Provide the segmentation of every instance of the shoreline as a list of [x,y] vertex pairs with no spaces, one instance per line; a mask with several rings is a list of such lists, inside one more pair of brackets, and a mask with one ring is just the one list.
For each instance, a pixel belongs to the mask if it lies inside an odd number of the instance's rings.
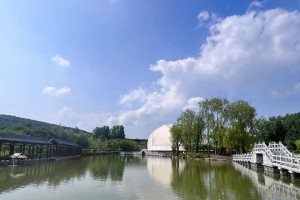
[[34,159],[16,160],[1,160],[0,163],[0,169],[1,167],[5,167],[12,166],[10,167],[21,166],[25,166],[32,165],[40,163],[51,162],[56,161],[60,161],[72,159],[76,159],[81,157],[81,155],[75,155],[73,156],[58,157],[40,158]]

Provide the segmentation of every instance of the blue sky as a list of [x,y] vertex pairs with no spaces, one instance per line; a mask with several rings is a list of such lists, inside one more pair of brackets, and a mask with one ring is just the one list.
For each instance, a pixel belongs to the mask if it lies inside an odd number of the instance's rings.
[[98,126],[121,124],[125,126],[126,136],[130,138],[147,138],[154,129],[164,124],[173,123],[183,110],[187,108],[195,109],[198,101],[215,96],[232,100],[243,99],[250,102],[257,110],[257,114],[265,117],[300,112],[300,0],[277,0],[251,1],[229,0],[225,1],[213,0],[190,1],[182,0],[147,0],[54,1],[0,1],[0,113],[33,119],[73,127],[77,127],[89,131]]

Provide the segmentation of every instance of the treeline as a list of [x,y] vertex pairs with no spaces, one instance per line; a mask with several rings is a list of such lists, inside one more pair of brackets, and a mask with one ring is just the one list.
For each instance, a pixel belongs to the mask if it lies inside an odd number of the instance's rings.
[[267,119],[263,117],[258,118],[255,122],[256,131],[255,136],[256,134],[256,141],[265,141],[266,143],[283,141],[282,142],[291,150],[295,150],[297,149],[299,153],[300,145],[300,112],[293,114],[288,114],[284,116],[274,116],[270,117]]
[[80,129],[76,127],[74,128],[42,122],[34,120],[28,119],[7,115],[0,115],[0,132],[4,133],[8,133],[38,137],[46,138],[47,139],[56,138],[76,143],[81,146],[86,146],[87,144],[88,138],[92,137],[92,134],[86,131]]
[[125,129],[123,125],[119,125],[109,128],[108,126],[98,127],[95,128],[92,133],[82,130],[76,127],[74,128],[37,121],[13,116],[7,115],[0,115],[0,132],[4,133],[8,133],[24,135],[37,137],[48,138],[46,139],[56,138],[76,143],[80,146],[85,149],[97,149],[101,151],[135,151],[145,147],[144,142],[141,142],[129,139],[125,139]]
[[[171,138],[170,138],[174,151],[179,152],[179,145],[183,145],[186,151],[197,152],[205,150],[209,152],[213,151],[216,154],[222,154],[243,153],[252,149],[255,142],[276,142],[281,141],[285,144],[292,150],[297,149],[296,141],[300,139],[300,113],[288,115],[284,117],[279,116],[266,119],[262,117],[257,118],[256,109],[247,102],[243,100],[239,100],[232,102],[224,98],[212,98],[199,102],[198,112],[187,109],[181,114],[171,128]],[[300,147],[300,140],[299,142],[299,149]]]
[[89,148],[98,150],[103,151],[136,151],[140,150],[139,145],[139,143],[133,140],[129,139],[125,139],[125,130],[123,125],[116,125],[111,128],[105,125],[101,127],[97,127],[92,131],[93,137],[94,138],[90,139],[90,143]]
[[88,148],[99,151],[109,151],[107,152],[116,151],[138,151],[141,149],[138,142],[135,141],[131,139],[109,139],[107,140],[97,139],[94,138],[89,140],[90,144]]
[[125,135],[124,126],[122,125],[116,125],[111,128],[111,129],[107,126],[97,127],[93,130],[93,134],[95,138],[104,139],[125,139]]

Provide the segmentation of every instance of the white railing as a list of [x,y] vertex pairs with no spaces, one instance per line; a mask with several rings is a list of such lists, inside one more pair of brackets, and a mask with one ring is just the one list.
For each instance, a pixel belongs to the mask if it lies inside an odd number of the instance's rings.
[[300,156],[297,156],[293,154],[280,142],[277,144],[269,144],[269,146],[268,147],[265,143],[255,144],[251,152],[252,153],[242,154],[237,154],[233,155],[233,161],[242,162],[246,162],[257,163],[257,159],[256,155],[259,154],[263,154],[263,165],[267,165],[276,167],[288,170],[291,172],[295,172],[300,173]]

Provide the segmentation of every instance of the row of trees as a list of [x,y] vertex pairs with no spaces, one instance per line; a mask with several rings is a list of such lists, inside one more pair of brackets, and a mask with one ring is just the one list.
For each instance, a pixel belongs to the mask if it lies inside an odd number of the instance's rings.
[[215,153],[231,153],[232,151],[243,152],[247,151],[250,147],[251,141],[251,135],[256,114],[256,110],[248,102],[241,100],[230,102],[226,99],[222,98],[212,98],[199,102],[199,109],[197,113],[195,111],[188,109],[184,111],[171,128],[171,137],[170,139],[174,150],[178,152],[180,144],[184,146],[185,150],[199,152],[202,147],[203,150],[203,144],[205,144],[207,148],[213,148]]
[[[288,114],[284,116],[274,116],[270,117],[267,119],[263,117],[256,119],[255,124],[255,141],[265,141],[266,143],[283,141],[282,142],[291,150],[299,149],[300,147],[300,112],[293,114]],[[298,143],[299,145],[296,144]]]
[[198,112],[189,109],[184,111],[173,125],[171,128],[171,137],[170,139],[174,150],[178,152],[180,144],[184,146],[185,150],[198,152],[202,149],[213,149],[215,154],[234,153],[243,153],[250,150],[254,143],[263,142],[268,143],[281,141],[291,150],[297,150],[300,154],[300,113],[290,114],[283,116],[272,116],[267,119],[263,117],[257,117],[256,110],[247,102],[243,100],[239,100],[232,102],[223,98],[212,98],[199,102],[199,108]]
[[93,130],[93,134],[95,138],[104,139],[125,139],[125,135],[124,126],[122,125],[116,125],[111,128],[111,129],[107,126],[97,127]]

